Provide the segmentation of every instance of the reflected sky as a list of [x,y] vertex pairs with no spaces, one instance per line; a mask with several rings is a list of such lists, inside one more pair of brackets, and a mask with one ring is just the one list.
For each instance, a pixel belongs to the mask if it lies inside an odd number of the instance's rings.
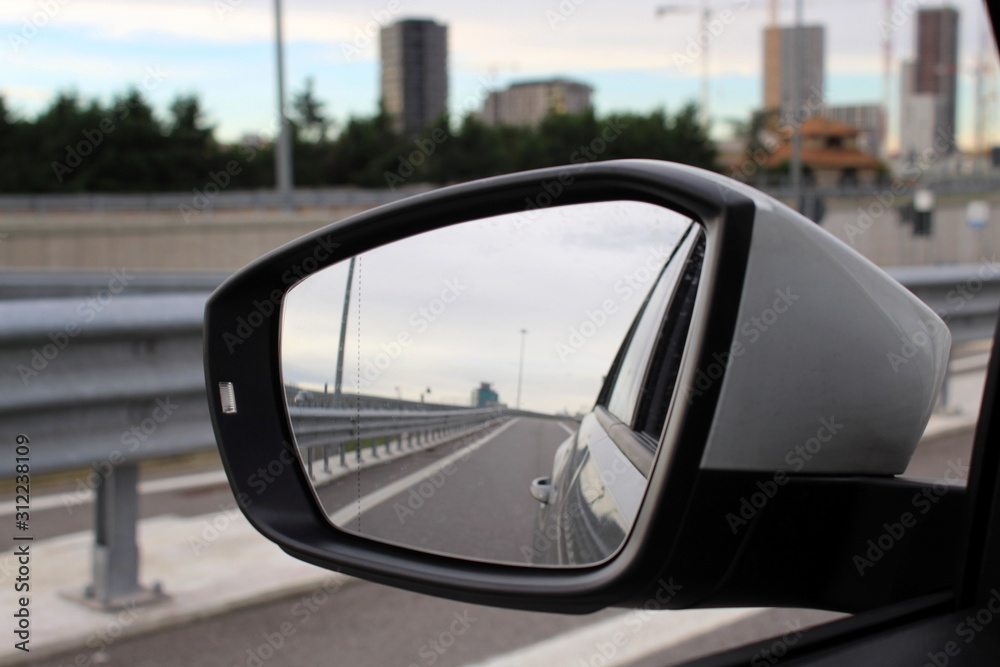
[[[390,397],[460,405],[470,405],[472,391],[483,382],[490,382],[502,403],[515,407],[523,328],[524,350],[521,408],[549,413],[586,411],[591,409],[604,377],[641,303],[690,222],[689,218],[650,204],[635,202],[604,202],[550,208],[471,221],[389,244],[357,257],[348,308],[342,391]],[[288,292],[282,314],[282,369],[285,383],[318,392],[334,391],[348,265],[347,261],[311,275]]]

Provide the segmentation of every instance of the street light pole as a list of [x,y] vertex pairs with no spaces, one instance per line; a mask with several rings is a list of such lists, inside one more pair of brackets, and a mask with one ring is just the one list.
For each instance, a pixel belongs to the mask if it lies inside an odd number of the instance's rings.
[[795,0],[795,10],[793,40],[794,56],[792,66],[792,123],[791,180],[794,205],[800,209],[804,208],[802,198],[802,125],[803,121],[802,78],[804,72],[803,49],[802,0]]
[[[702,125],[707,132],[710,126],[710,117],[709,113],[710,97],[709,42],[704,43],[698,42],[702,49],[700,56],[700,107],[699,114]],[[701,0],[699,9],[695,10],[689,7],[676,5],[659,5],[655,11],[655,16],[658,18],[670,13],[677,13],[695,11],[700,15],[699,24],[701,35],[708,35],[709,23],[711,15],[711,10],[707,0]]]
[[281,0],[274,0],[277,80],[277,106],[279,125],[279,134],[275,153],[277,184],[277,188],[285,208],[289,209],[291,205],[292,173],[292,161],[290,137],[288,120],[285,111],[285,102]]
[[526,329],[521,329],[521,336],[520,361],[519,367],[518,384],[516,404],[516,408],[520,409],[523,372],[524,359],[525,341]]

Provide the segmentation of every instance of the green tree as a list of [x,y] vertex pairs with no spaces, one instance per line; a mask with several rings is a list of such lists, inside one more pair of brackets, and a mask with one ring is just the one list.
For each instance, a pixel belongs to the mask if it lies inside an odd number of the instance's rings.
[[313,77],[306,78],[304,89],[296,94],[293,99],[294,121],[302,131],[303,138],[309,141],[318,142],[325,142],[331,124],[324,111],[325,104],[316,99],[313,88],[314,84]]
[[169,108],[170,118],[166,124],[167,128],[164,161],[169,170],[169,175],[163,184],[171,189],[184,190],[201,187],[209,178],[209,174],[225,167],[214,138],[214,127],[206,124],[199,100],[195,95],[180,95],[174,99]]
[[391,116],[381,107],[378,114],[370,118],[351,118],[337,139],[324,168],[324,172],[328,183],[348,184],[369,187],[389,187],[385,174],[398,173],[397,150],[401,144],[401,137],[393,130]]

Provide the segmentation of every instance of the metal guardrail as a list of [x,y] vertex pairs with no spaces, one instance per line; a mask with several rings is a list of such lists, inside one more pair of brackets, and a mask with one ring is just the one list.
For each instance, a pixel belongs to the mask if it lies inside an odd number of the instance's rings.
[[[921,182],[903,182],[898,179],[892,179],[885,183],[866,186],[849,186],[807,187],[803,193],[831,199],[846,199],[869,198],[879,194],[884,197],[891,192],[894,197],[911,195],[917,189],[929,189],[940,195],[962,195],[991,194],[1000,190],[1000,177],[987,175],[974,177],[960,178]],[[795,197],[795,192],[789,183],[766,183],[755,186],[778,200],[787,200]]]
[[300,407],[289,407],[289,415],[297,446],[304,453],[309,475],[313,477],[312,464],[317,455],[324,457],[324,470],[329,470],[329,458],[332,447],[336,447],[340,465],[345,467],[347,450],[352,444],[356,462],[361,463],[365,441],[369,441],[369,457],[378,460],[378,440],[384,440],[385,453],[390,455],[393,439],[397,444],[397,451],[403,451],[405,438],[407,448],[411,449],[466,428],[486,423],[500,416],[501,410],[490,408],[423,411],[358,410]]
[[992,337],[996,328],[998,311],[1000,307],[1000,264],[977,264],[934,267],[894,267],[887,269],[887,273],[909,289],[912,293],[929,306],[946,322],[952,335],[953,343],[958,344]]
[[[137,462],[215,449],[207,406],[202,363],[202,316],[209,290],[222,280],[221,274],[191,274],[139,276],[115,292],[106,274],[72,274],[52,275],[19,273],[0,276],[0,397],[0,431],[9,434],[0,445],[0,476],[8,478],[14,474],[14,434],[25,433],[32,441],[31,469],[33,474],[80,470],[79,483],[96,491],[93,581],[89,598],[96,607],[113,608],[123,600],[150,594],[138,585],[138,552],[135,539]],[[889,272],[946,319],[957,342],[992,336],[1000,303],[1000,266],[982,266],[897,268]],[[362,418],[362,438],[396,438],[397,449],[402,443],[401,435],[458,427],[448,421],[453,411],[483,419],[482,411],[445,409],[429,404],[366,396],[358,397],[347,412]],[[310,459],[359,436],[356,423],[334,407],[295,407],[291,409]]]
[[410,185],[394,189],[366,189],[350,187],[294,190],[287,199],[280,193],[274,190],[236,191],[217,191],[211,195],[189,191],[185,192],[126,194],[112,193],[92,193],[13,195],[0,195],[0,213],[22,212],[43,214],[60,213],[138,211],[180,212],[184,210],[201,212],[236,210],[325,209],[340,207],[373,207],[429,190],[431,186]]
[[[408,185],[393,190],[338,187],[294,190],[288,199],[273,189],[245,191],[215,191],[209,197],[202,188],[200,192],[134,193],[72,193],[0,195],[0,213],[24,212],[45,214],[49,213],[139,211],[180,212],[183,206],[201,212],[236,210],[321,209],[349,206],[372,207],[433,189],[432,185]],[[1000,190],[1000,177],[988,173],[972,177],[946,178],[920,184],[940,194],[967,194],[992,193]],[[810,193],[829,198],[853,198],[870,197],[892,187],[895,194],[908,194],[914,189],[913,185],[891,181],[880,185],[811,188]],[[757,184],[758,188],[779,199],[792,197],[794,193],[789,184],[782,182]]]
[[13,434],[24,433],[31,442],[30,469],[32,474],[89,469],[78,477],[76,487],[94,490],[96,497],[92,584],[80,592],[81,600],[101,609],[114,609],[128,601],[161,598],[159,590],[147,590],[138,585],[138,549],[136,539],[138,461],[207,450],[214,446],[205,396],[202,362],[202,323],[206,292],[124,296],[111,290],[125,291],[121,285],[107,286],[93,296],[0,301],[0,395],[0,432],[5,433],[0,475],[10,477],[14,474]]
[[[109,291],[109,281],[114,288],[119,280],[113,273],[96,271],[69,271],[47,272],[26,270],[0,273],[0,300],[49,299],[64,297],[101,296],[105,290]],[[119,272],[122,282],[127,284],[127,295],[132,296],[139,294],[166,294],[201,293],[206,297],[228,277],[229,273],[215,272],[133,273],[126,268]]]

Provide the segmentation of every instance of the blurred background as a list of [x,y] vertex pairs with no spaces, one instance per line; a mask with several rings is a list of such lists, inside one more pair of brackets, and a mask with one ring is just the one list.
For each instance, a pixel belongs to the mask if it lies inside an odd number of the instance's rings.
[[[735,610],[652,614],[612,610],[581,618],[495,610],[432,599],[331,575],[288,558],[246,525],[224,478],[209,424],[201,364],[201,319],[206,297],[225,277],[262,254],[336,220],[435,187],[523,169],[633,157],[676,161],[730,175],[784,201],[888,271],[944,316],[956,341],[946,391],[909,472],[924,477],[965,476],[1000,291],[1000,137],[995,119],[1000,69],[985,7],[975,0],[936,4],[894,0],[678,0],[674,3],[570,0],[461,3],[453,0],[328,2],[320,0],[7,0],[0,7],[0,444],[4,518],[12,535],[32,536],[31,654],[0,645],[0,664],[225,665],[308,665],[340,660],[373,665],[638,664],[656,654],[659,665],[822,622],[833,616],[804,610]],[[30,441],[31,503],[24,529],[15,500],[17,434]],[[521,374],[516,383],[481,387],[449,408],[521,403]],[[520,322],[512,322],[502,355],[530,381],[533,351]],[[413,411],[443,407],[427,392],[370,397],[373,407]],[[14,610],[18,568],[12,539],[0,557],[0,604]]]

